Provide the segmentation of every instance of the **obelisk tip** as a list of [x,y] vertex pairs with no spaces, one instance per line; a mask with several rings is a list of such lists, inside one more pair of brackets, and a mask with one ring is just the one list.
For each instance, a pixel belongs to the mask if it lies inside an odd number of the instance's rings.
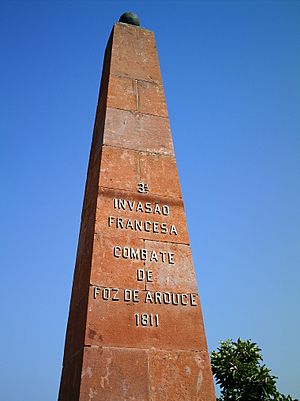
[[139,17],[134,13],[130,12],[126,12],[122,14],[119,20],[119,22],[120,22],[137,26],[140,26],[140,22]]

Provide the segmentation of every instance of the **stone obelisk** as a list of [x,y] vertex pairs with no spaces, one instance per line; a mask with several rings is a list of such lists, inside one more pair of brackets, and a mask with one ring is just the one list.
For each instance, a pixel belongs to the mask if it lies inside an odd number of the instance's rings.
[[184,210],[154,35],[151,31],[141,28],[136,15],[126,14],[114,25],[106,50],[89,163],[67,330],[59,401],[215,401],[213,381],[211,371]]

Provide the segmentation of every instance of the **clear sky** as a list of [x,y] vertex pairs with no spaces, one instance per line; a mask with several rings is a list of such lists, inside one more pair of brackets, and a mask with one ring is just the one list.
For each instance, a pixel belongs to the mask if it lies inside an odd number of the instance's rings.
[[266,363],[279,378],[278,387],[283,392],[300,398],[300,284],[300,1],[32,1],[26,0],[0,2],[1,158],[1,286],[0,375],[1,401],[52,401],[56,399],[59,385],[65,334],[86,173],[104,50],[113,24],[124,11],[133,10],[139,15],[143,26],[155,31],[173,136],[210,350],[215,349],[221,339],[251,338],[262,347]]

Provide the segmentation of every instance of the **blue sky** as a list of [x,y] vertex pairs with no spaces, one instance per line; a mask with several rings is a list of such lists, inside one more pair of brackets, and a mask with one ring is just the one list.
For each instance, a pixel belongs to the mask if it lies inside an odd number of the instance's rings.
[[1,133],[1,256],[1,375],[1,398],[6,401],[47,401],[56,400],[60,378],[65,332],[88,158],[105,46],[113,24],[125,10],[133,10],[139,15],[143,26],[155,32],[185,205],[210,350],[215,349],[219,341],[229,338],[250,338],[260,345],[267,365],[278,378],[280,391],[300,397],[299,309],[300,305],[300,232],[300,1],[23,1],[1,1],[0,25]]

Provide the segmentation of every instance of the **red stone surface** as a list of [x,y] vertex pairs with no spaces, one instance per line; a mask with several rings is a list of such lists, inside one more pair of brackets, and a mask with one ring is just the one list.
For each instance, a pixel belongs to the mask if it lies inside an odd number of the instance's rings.
[[151,401],[188,401],[195,401],[212,399],[214,392],[213,384],[211,380],[207,380],[210,376],[208,365],[208,356],[206,352],[177,351],[173,352],[159,351],[149,352],[149,367],[150,375]]
[[163,117],[168,117],[166,103],[163,88],[161,84],[133,79],[127,77],[116,75],[111,75],[108,88],[107,107],[120,109]]
[[153,82],[161,84],[161,76],[157,51],[153,32],[145,29],[137,28],[133,26],[124,24],[115,24],[114,29],[110,72],[111,74],[120,75],[143,81]]
[[158,155],[153,155],[143,154],[140,158],[139,164],[140,168],[140,177],[142,181],[149,183],[151,189],[151,193],[170,197],[174,197],[181,198],[181,191],[179,183],[178,175],[177,171],[176,162],[174,158]]
[[154,280],[146,285],[146,290],[182,292],[191,293],[197,293],[197,288],[194,271],[191,250],[189,246],[184,244],[164,243],[145,240],[145,246],[149,251],[154,250],[157,252],[161,250],[174,254],[173,261],[174,263],[171,264],[147,260],[145,264],[146,269],[153,271]]
[[[163,241],[188,244],[189,242],[184,212],[183,203],[181,198],[167,198],[159,196],[154,196],[150,195],[146,198],[138,193],[114,190],[106,188],[100,188],[97,203],[97,207],[95,229],[95,233],[108,235],[147,239],[155,241]],[[141,202],[144,204],[147,200],[152,206],[157,202],[159,206],[168,205],[170,209],[170,215],[166,216],[157,214],[148,214],[136,211],[120,210],[116,210],[113,205],[115,198],[128,200],[136,203]],[[137,221],[147,225],[148,231],[142,231],[126,228],[126,224],[129,218],[131,222]],[[120,223],[117,227],[117,219],[122,218],[123,227],[122,229]],[[162,224],[166,224],[167,233],[163,233]],[[170,233],[172,226],[175,226],[177,233]],[[109,219],[110,215],[113,220],[110,226]],[[153,225],[157,222],[157,227]]]
[[86,401],[96,399],[100,401],[106,401],[107,399],[120,400],[151,401],[195,401],[207,399],[207,393],[203,391],[204,384],[208,390],[213,393],[212,382],[204,383],[204,369],[207,364],[207,356],[204,352],[182,351],[173,352],[158,350],[142,350],[130,348],[94,347],[85,349],[81,376],[82,386],[80,399]]
[[99,186],[107,188],[121,189],[137,193],[137,183],[141,181],[148,183],[151,195],[158,195],[172,197],[181,197],[181,193],[175,159],[173,157],[143,152],[138,152],[133,150],[110,146],[103,146],[102,153]]
[[171,136],[170,127],[168,119],[158,116],[131,112],[133,111],[122,110],[115,108],[107,108],[103,144],[123,148],[168,155],[174,155],[173,145]]
[[144,240],[139,238],[105,236],[107,235],[95,234],[93,256],[90,283],[97,286],[116,288],[122,283],[123,287],[132,289],[137,288],[142,290],[146,288],[144,282],[137,281],[137,269],[143,267],[144,262],[140,260],[121,257],[114,257],[114,246],[139,249],[144,247]]
[[114,400],[126,400],[145,401],[149,399],[148,368],[147,352],[143,350],[121,348],[93,347],[91,348],[85,348],[81,379],[80,400],[88,401],[93,400],[101,401]]
[[[203,324],[199,307],[199,301],[196,296],[196,302],[198,306],[164,304],[144,303],[146,291],[139,291],[138,296],[139,302],[129,301],[124,302],[124,289],[119,289],[117,296],[120,301],[107,300],[103,300],[101,293],[94,300],[94,289],[92,286],[90,293],[85,343],[89,345],[124,347],[151,348],[155,347],[159,349],[172,349],[197,350],[200,342],[204,340]],[[159,327],[144,327],[135,325],[135,313],[159,314]]]
[[67,331],[59,401],[215,401],[214,391],[200,303],[195,276],[182,198],[154,36],[152,32],[139,27],[116,23],[106,50],[87,178]]

